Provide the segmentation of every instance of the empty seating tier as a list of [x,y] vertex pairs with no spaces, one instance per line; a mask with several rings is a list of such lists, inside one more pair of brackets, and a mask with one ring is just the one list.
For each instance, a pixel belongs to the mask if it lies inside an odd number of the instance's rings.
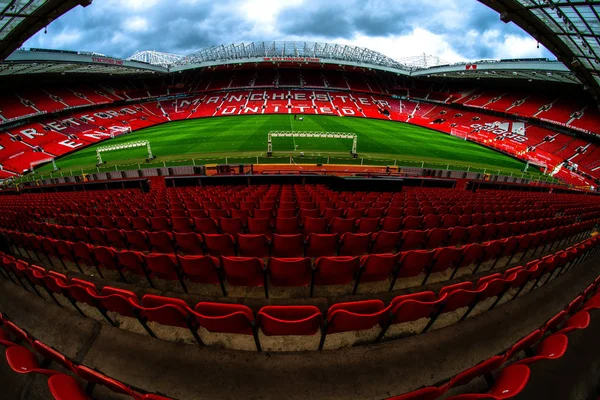
[[[121,331],[189,345],[251,352],[342,351],[353,346],[384,346],[409,336],[424,335],[489,314],[548,287],[598,253],[600,236],[594,236],[600,221],[600,206],[593,196],[512,191],[405,188],[399,192],[355,192],[334,190],[329,186],[308,184],[158,188],[146,193],[129,189],[0,196],[0,234],[5,246],[0,255],[0,277],[51,307],[59,307]],[[569,332],[584,328],[596,303],[596,282],[555,317],[510,348],[441,383],[401,395],[394,399],[434,399],[442,396],[508,398],[526,389],[532,363],[560,358],[568,346]],[[168,397],[148,393],[67,357],[20,328],[5,314],[1,315],[0,345],[7,347],[6,360],[14,372],[47,375],[49,392],[57,398],[90,399],[95,384],[134,399],[159,399]],[[495,378],[485,394],[469,394],[472,380],[481,376]]]

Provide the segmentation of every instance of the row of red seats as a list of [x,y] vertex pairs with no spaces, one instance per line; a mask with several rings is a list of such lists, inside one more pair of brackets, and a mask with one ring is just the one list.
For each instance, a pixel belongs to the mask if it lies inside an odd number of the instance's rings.
[[[569,342],[567,335],[574,330],[585,329],[590,325],[591,319],[590,313],[600,308],[600,276],[561,311],[539,328],[523,338],[500,354],[492,357],[457,375],[444,384],[422,388],[409,393],[393,397],[387,400],[435,400],[446,394],[452,389],[469,383],[479,377],[485,377],[490,389],[485,393],[468,393],[445,397],[449,400],[462,400],[491,399],[499,400],[512,398],[520,393],[527,385],[530,375],[528,366],[542,360],[553,360],[562,357],[567,350]],[[509,363],[510,364],[502,369],[494,379],[492,374]]]
[[[103,385],[115,393],[126,395],[135,400],[169,400],[168,398],[157,394],[142,393],[141,391],[82,364],[77,363],[55,349],[38,340],[10,320],[7,315],[0,313],[0,346],[6,347],[5,356],[9,366],[17,374],[41,374],[48,377],[48,387],[55,400],[92,400],[91,393],[95,385]],[[71,375],[60,372],[65,370],[86,383],[86,389],[82,388],[77,379]],[[42,358],[41,363],[38,356]],[[54,364],[54,369],[50,367]],[[61,371],[55,369],[59,367]]]
[[[357,202],[365,201],[371,204],[381,201],[389,205],[394,204],[399,207],[430,207],[464,205],[491,207],[498,205],[513,205],[524,206],[554,204],[568,205],[570,201],[578,200],[583,203],[591,203],[589,197],[573,194],[553,194],[534,192],[522,192],[487,190],[472,192],[462,190],[442,188],[405,188],[400,192],[342,192],[334,191],[322,185],[276,185],[196,187],[168,188],[144,193],[138,190],[129,189],[112,190],[110,196],[103,190],[67,193],[30,193],[20,196],[14,196],[10,199],[0,200],[0,204],[36,207],[46,205],[59,207],[61,212],[73,213],[81,206],[96,208],[124,207],[143,208],[148,204],[155,206],[160,203],[164,205],[189,203],[196,207],[202,207],[204,203],[234,202],[238,204],[245,202],[253,203],[256,207],[261,201],[278,202],[334,202],[351,202],[350,208]],[[486,212],[480,209],[475,212]],[[211,209],[214,205],[207,204]]]
[[[440,207],[428,209],[428,207],[418,208],[383,207],[355,208],[243,208],[181,209],[173,208],[139,209],[135,208],[91,209],[73,215],[67,214],[56,214],[56,210],[48,210],[45,216],[39,213],[39,217],[50,217],[62,224],[73,225],[100,226],[110,222],[104,222],[116,218],[155,218],[159,217],[174,218],[205,218],[210,217],[216,220],[220,218],[240,218],[246,223],[248,218],[297,218],[302,221],[306,218],[325,218],[330,224],[333,218],[359,219],[366,218],[417,218],[440,222],[444,218],[460,219],[467,220],[470,225],[470,220],[495,222],[516,221],[526,218],[531,219],[554,216],[560,210],[552,209],[539,210],[539,206],[519,207],[519,211],[492,211],[484,213],[472,212],[461,206],[456,206],[451,209],[447,207]],[[491,208],[504,208],[496,206]]]
[[[256,197],[216,198],[212,201],[191,199],[176,200],[162,199],[139,199],[146,196],[140,195],[132,200],[111,201],[102,199],[101,203],[97,204],[91,199],[86,199],[84,205],[52,196],[46,205],[42,198],[23,201],[15,197],[5,204],[0,203],[0,209],[9,210],[27,207],[31,214],[38,214],[51,217],[52,213],[106,216],[110,215],[117,216],[153,216],[157,210],[167,210],[170,214],[176,211],[185,211],[189,212],[203,210],[208,213],[212,210],[224,210],[229,213],[233,210],[247,210],[251,212],[256,209],[269,210],[280,212],[284,210],[297,210],[293,215],[298,215],[300,209],[318,210],[321,215],[325,209],[342,209],[346,212],[357,213],[356,217],[364,216],[368,213],[383,215],[391,214],[398,217],[437,214],[452,214],[457,215],[496,212],[516,212],[549,207],[551,211],[567,207],[572,207],[574,203],[562,202],[539,201],[535,202],[492,198],[472,201],[467,198],[439,201],[423,201],[419,202],[403,199],[355,201],[330,200],[331,196],[326,199],[313,200],[309,197],[302,201],[279,201],[277,197]],[[131,214],[131,209],[137,211]],[[384,209],[384,214],[378,209]],[[367,211],[372,208],[377,210]],[[360,209],[363,213],[359,214]]]
[[36,256],[43,252],[52,265],[51,256],[57,258],[67,271],[66,261],[74,263],[83,274],[80,264],[94,267],[102,277],[102,269],[117,271],[125,281],[124,272],[146,277],[150,286],[154,287],[153,278],[179,281],[183,290],[187,292],[186,278],[192,282],[208,284],[220,284],[224,296],[227,295],[225,283],[235,286],[263,287],[267,298],[269,286],[309,286],[311,298],[315,286],[332,285],[348,285],[354,282],[352,293],[356,293],[360,283],[391,280],[389,291],[393,289],[398,278],[418,277],[424,273],[423,286],[432,273],[443,273],[450,269],[454,269],[450,279],[461,269],[474,265],[472,273],[476,272],[484,262],[495,260],[492,269],[502,257],[508,257],[507,266],[518,252],[522,253],[521,260],[529,250],[533,249],[532,257],[541,249],[541,254],[553,243],[560,239],[559,246],[576,234],[576,240],[586,234],[595,225],[593,221],[573,225],[571,229],[549,230],[529,235],[479,244],[475,243],[461,247],[442,247],[435,250],[418,250],[406,251],[396,254],[373,254],[361,257],[355,256],[319,256],[314,262],[308,257],[290,258],[271,257],[266,266],[261,258],[249,257],[221,256],[219,260],[211,256],[182,256],[171,254],[146,254],[128,250],[118,251],[105,247],[91,247],[84,243],[74,243],[43,238],[39,242],[36,236],[29,235],[30,247],[26,243],[28,235],[3,231],[10,243],[36,251]]
[[181,233],[197,232],[210,234],[217,233],[226,233],[234,235],[241,233],[264,234],[270,237],[273,233],[284,234],[296,234],[301,233],[307,236],[312,233],[336,233],[341,234],[349,232],[364,233],[381,231],[426,230],[437,228],[471,227],[477,225],[497,225],[510,226],[548,219],[548,213],[533,211],[519,215],[522,219],[507,221],[502,214],[479,214],[458,216],[449,214],[445,215],[412,216],[400,218],[390,216],[382,217],[344,218],[331,215],[324,217],[305,216],[301,217],[251,217],[240,213],[238,217],[167,217],[163,216],[157,217],[73,217],[55,218],[57,225],[76,227],[148,231],[169,231]]
[[[130,213],[129,209],[138,209],[143,212],[142,216],[153,216],[156,209],[196,211],[203,209],[207,212],[211,209],[245,209],[252,210],[257,208],[268,209],[283,205],[280,209],[289,209],[285,203],[296,204],[292,202],[277,202],[277,196],[260,201],[260,197],[242,196],[233,201],[220,200],[200,202],[185,198],[181,201],[170,201],[166,196],[161,200],[140,192],[128,194],[130,201],[120,199],[118,190],[112,198],[106,198],[106,193],[85,192],[85,195],[76,194],[68,197],[56,194],[12,196],[0,200],[0,209],[19,211],[24,214],[38,214],[45,216],[68,214],[77,214],[85,216],[121,215],[136,216]],[[433,213],[442,214],[448,213],[456,215],[508,211],[525,211],[533,209],[544,210],[560,210],[578,203],[592,205],[589,197],[556,195],[552,197],[540,197],[534,201],[528,197],[521,198],[506,192],[504,196],[496,195],[484,196],[479,202],[472,202],[463,197],[444,201],[428,201],[414,202],[402,198],[397,200],[387,200],[378,204],[376,200],[365,202],[364,207],[355,207],[359,203],[338,200],[316,200],[309,198],[301,204],[297,203],[300,208],[313,209],[318,208],[321,214],[325,208],[344,208],[350,210],[357,208],[392,208],[393,215],[398,217]],[[240,186],[235,190],[242,191],[248,186]],[[443,197],[443,191],[436,196]],[[72,200],[79,197],[78,202]],[[262,201],[265,207],[260,207]],[[280,198],[284,198],[283,191]],[[549,198],[553,200],[540,200]]]
[[[296,257],[305,256],[314,257],[332,255],[362,255],[370,253],[385,253],[418,249],[432,249],[443,246],[452,246],[501,239],[569,225],[577,221],[586,221],[595,220],[600,216],[600,212],[594,212],[578,217],[561,217],[553,219],[536,220],[520,223],[504,223],[448,228],[436,228],[425,230],[412,229],[401,231],[397,227],[385,227],[375,232],[309,233],[305,236],[299,233],[286,232],[273,234],[270,230],[250,230],[250,234],[238,233],[205,233],[133,230],[72,227],[41,223],[29,223],[24,231],[43,236],[75,242],[81,242],[103,246],[147,252],[224,255],[229,256],[234,255],[260,257]],[[206,225],[202,231],[217,232],[216,228]],[[11,226],[5,223],[0,219],[0,226]],[[39,247],[33,242],[33,248]]]
[[214,303],[200,302],[192,309],[184,300],[145,294],[140,301],[134,293],[126,290],[109,287],[98,290],[94,284],[78,278],[68,280],[66,276],[2,255],[0,266],[4,276],[17,282],[28,290],[37,292],[39,286],[52,296],[59,295],[68,297],[75,308],[84,315],[76,303],[84,303],[99,310],[109,323],[114,324],[108,313],[113,312],[126,317],[136,318],[149,334],[156,336],[146,323],[152,321],[165,325],[188,329],[199,344],[204,343],[197,330],[202,327],[209,332],[233,333],[253,335],[257,350],[261,350],[258,329],[266,336],[295,335],[314,335],[321,331],[320,349],[324,345],[327,335],[341,332],[370,329],[379,325],[381,329],[376,341],[382,340],[391,325],[427,318],[430,320],[423,331],[429,330],[439,316],[447,312],[462,310],[460,321],[466,319],[478,303],[491,298],[497,298],[487,309],[495,307],[510,289],[515,289],[514,298],[531,282],[531,290],[565,272],[596,252],[600,243],[600,239],[596,237],[585,241],[568,250],[528,263],[527,268],[517,267],[503,273],[481,278],[477,283],[467,282],[446,286],[436,295],[432,292],[421,292],[397,297],[387,306],[379,300],[371,300],[333,304],[324,315],[316,306],[263,306],[255,316],[247,306],[240,304]]

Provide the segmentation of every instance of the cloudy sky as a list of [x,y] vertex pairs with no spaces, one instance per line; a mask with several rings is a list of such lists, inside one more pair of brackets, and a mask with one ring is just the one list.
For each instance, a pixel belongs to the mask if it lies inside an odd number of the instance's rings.
[[128,57],[138,50],[154,50],[184,55],[199,49],[215,45],[267,40],[294,40],[323,41],[356,45],[378,51],[396,59],[424,54],[436,55],[446,62],[487,59],[534,57],[553,57],[550,53],[515,25],[501,22],[497,13],[474,0],[216,0],[94,0],[93,4],[85,8],[78,7],[48,26],[48,33],[40,32],[26,43],[24,47],[36,47],[97,52],[118,57]]

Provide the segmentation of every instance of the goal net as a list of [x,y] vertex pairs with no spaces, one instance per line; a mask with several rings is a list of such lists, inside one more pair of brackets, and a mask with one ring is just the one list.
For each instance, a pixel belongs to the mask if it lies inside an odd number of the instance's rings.
[[[303,131],[270,131],[268,134],[268,139],[267,156],[273,156],[273,138],[309,138],[332,139],[347,139],[352,140],[352,147],[350,153],[353,157],[357,158],[357,137],[356,133],[342,132],[325,132]],[[294,145],[294,150],[296,150],[298,146]]]
[[463,128],[459,128],[453,127],[455,128],[451,128],[450,134],[453,136],[455,136],[465,140],[467,140],[469,135],[469,131],[467,129]]
[[45,164],[51,162],[52,162],[54,172],[55,171],[59,170],[58,169],[54,158],[48,158],[46,159],[45,159],[34,161],[30,163],[30,171],[32,171],[33,172],[35,167],[38,165]]
[[101,153],[121,150],[134,148],[139,147],[146,147],[148,155],[147,156],[147,160],[155,158],[152,152],[150,142],[148,141],[138,141],[134,142],[130,142],[121,144],[102,147],[97,148],[96,152],[97,164],[98,166],[104,163],[102,159]]

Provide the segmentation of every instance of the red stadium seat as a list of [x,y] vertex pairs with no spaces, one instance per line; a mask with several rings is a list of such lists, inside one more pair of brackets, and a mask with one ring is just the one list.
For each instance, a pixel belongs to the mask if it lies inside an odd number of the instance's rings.
[[392,281],[390,290],[392,290],[398,277],[415,277],[426,271],[433,260],[436,251],[420,250],[413,250],[399,253],[398,267]]
[[367,217],[368,218],[360,218],[357,222],[357,232],[360,233],[371,233],[375,232],[379,230],[380,219],[379,217],[375,217],[371,218]]
[[381,300],[366,300],[357,302],[337,303],[333,305],[329,308],[325,321],[324,327],[319,349],[323,348],[328,334],[351,331],[368,330],[381,323],[385,316],[386,307]]
[[451,268],[457,268],[462,258],[463,253],[463,249],[459,248],[450,247],[440,248],[436,250],[432,261],[427,270],[427,275],[421,285],[425,285],[431,273],[444,272]]
[[37,373],[42,374],[47,376],[51,376],[58,373],[57,371],[46,369],[41,367],[36,355],[24,347],[16,345],[7,348],[5,353],[6,361],[12,370],[20,374]]
[[419,215],[420,216],[408,216],[404,217],[402,229],[405,230],[421,230],[424,222],[424,217]]
[[128,247],[131,250],[142,251],[142,252],[150,250],[148,241],[146,233],[142,231],[135,230],[133,231],[124,231],[125,237],[127,241]]
[[305,245],[304,238],[302,234],[289,235],[284,235],[274,234],[272,238],[271,249],[271,257],[303,257]]
[[96,228],[90,228],[88,232],[89,234],[90,240],[92,244],[100,246],[108,246],[109,244],[107,238],[106,238],[104,229]]
[[402,251],[418,249],[422,249],[427,242],[428,235],[428,231],[416,230],[406,230],[402,232],[399,246],[399,250]]
[[174,217],[171,219],[172,223],[173,232],[184,233],[189,233],[194,231],[194,227],[191,220],[189,218],[185,217]]
[[155,232],[148,232],[147,237],[152,250],[159,253],[175,253],[175,248],[173,242],[173,236],[171,232],[161,231]]
[[111,248],[107,247],[97,247],[92,249],[93,257],[95,261],[95,265],[100,268],[105,268],[109,270],[117,271],[123,281],[126,281],[123,275],[121,267],[118,263],[115,251]]
[[148,231],[152,228],[147,218],[143,217],[133,217],[132,219],[131,217],[132,227],[133,229],[139,231]]
[[244,257],[253,257],[264,258],[269,257],[269,241],[266,235],[262,234],[254,235],[256,234],[237,234],[238,251],[238,255]]
[[229,234],[203,234],[203,240],[205,244],[207,253],[214,256],[235,256],[236,251],[234,245],[235,245],[233,236]]
[[257,335],[257,330],[255,329],[254,316],[252,312],[247,306],[240,304],[212,303],[208,302],[200,302],[195,307],[190,316],[195,319],[197,325],[205,329],[210,332],[253,335],[255,340],[257,351],[261,350]]
[[372,233],[345,233],[340,237],[340,241],[339,256],[358,256],[363,255],[369,253],[369,250],[372,239]]
[[361,264],[357,279],[352,293],[355,294],[361,282],[369,282],[382,281],[388,279],[397,266],[398,255],[389,253],[387,254],[374,254],[366,255],[361,258]]
[[516,362],[515,364],[526,365],[530,365],[541,360],[553,360],[562,357],[566,352],[568,344],[568,338],[563,332],[549,336],[541,341],[539,345],[537,346],[535,355],[523,359]]
[[[197,333],[196,328],[193,324],[191,318],[190,308],[183,300],[146,294],[142,299],[142,305],[132,304],[140,315],[148,321],[156,322],[160,324],[165,325],[183,328],[188,328],[199,345],[203,344]],[[152,331],[147,328],[148,332],[153,335]]]
[[105,386],[112,392],[119,394],[127,395],[133,397],[133,390],[125,384],[105,375],[100,372],[87,367],[83,365],[76,365],[75,372],[78,376],[92,384]]
[[187,293],[187,288],[184,282],[182,273],[181,273],[177,264],[177,259],[175,255],[171,254],[149,254],[144,256],[145,263],[149,271],[154,275],[161,279],[170,280],[179,280],[183,290]]
[[230,234],[234,236],[240,233],[244,233],[245,229],[243,221],[239,218],[225,218],[221,217],[219,220],[219,225],[222,233]]
[[348,232],[353,232],[355,228],[356,219],[333,218],[330,228],[330,233],[335,234],[333,233],[342,234]]
[[218,233],[218,226],[215,220],[212,217],[198,218],[197,217],[192,219],[197,233],[206,234],[214,234]]
[[140,275],[146,277],[151,287],[154,287],[153,283],[150,278],[150,275],[144,264],[143,253],[134,251],[122,251],[116,253],[118,262],[120,269],[123,269],[135,275]]
[[226,291],[219,273],[220,264],[218,259],[214,257],[201,255],[197,256],[193,255],[183,256],[178,255],[177,258],[179,266],[185,275],[189,278],[191,282],[202,283],[215,284],[219,283],[223,292],[223,296],[227,296]]
[[512,365],[503,369],[495,380],[491,389],[486,394],[464,394],[448,398],[448,400],[465,400],[488,399],[501,400],[513,398],[523,390],[529,381],[530,371],[528,367],[523,365]]
[[203,240],[201,235],[192,232],[188,233],[182,233],[174,232],[173,234],[176,248],[177,252],[187,255],[204,255],[203,244]]
[[262,218],[256,217],[257,213],[256,214],[257,209],[254,214],[255,215],[254,219],[253,217],[248,218],[248,233],[253,234],[264,234],[268,237],[272,236],[273,230],[270,218]]
[[[360,268],[360,260],[358,257],[342,256],[336,257],[321,257],[316,260],[314,267],[315,271],[314,276],[313,285],[342,285],[351,283]],[[311,285],[311,298],[312,296],[313,288]]]
[[270,275],[270,281],[273,286],[309,286],[311,283],[313,271],[311,262],[309,258],[277,258],[273,257],[269,259],[268,268]]
[[423,318],[429,318],[427,324],[421,331],[426,332],[434,323],[445,300],[444,296],[438,297],[430,291],[398,296],[393,299],[389,307],[389,316],[377,340],[379,341],[383,339],[388,330],[392,325],[419,320]]
[[171,230],[171,226],[170,221],[168,218],[163,216],[164,217],[153,217],[149,218],[152,231],[169,231]]
[[381,219],[381,229],[384,231],[392,232],[396,232],[401,231],[402,227],[403,218],[389,216],[389,215]]
[[58,373],[52,376],[48,380],[48,387],[52,395],[55,400],[92,400],[92,399],[79,384],[76,379],[68,375]]
[[310,234],[307,238],[305,252],[306,257],[312,257],[333,256],[337,255],[338,250],[338,246],[339,234]]
[[398,242],[400,241],[402,233],[398,231],[399,232],[390,232],[383,230],[373,234],[372,239],[373,242],[371,251],[373,254],[392,253],[396,252]]
[[323,317],[319,309],[313,306],[266,306],[261,308],[257,316],[257,321],[260,328],[263,333],[268,336],[281,335],[313,335],[319,331]]
[[105,231],[106,238],[108,242],[108,246],[115,248],[119,250],[126,249],[127,247],[127,241],[124,234],[122,230],[116,229],[109,229]]
[[302,233],[306,236],[312,233],[319,234],[326,233],[328,228],[327,219],[323,218],[309,217],[303,218],[303,224]]
[[118,228],[124,230],[131,230],[133,227],[131,220],[129,217],[115,217],[115,222],[116,228]]
[[264,286],[265,296],[268,299],[268,289],[266,271],[264,264],[261,259],[248,257],[228,257],[222,256],[220,259],[220,264],[224,274],[226,282],[234,286]]
[[275,232],[279,234],[293,234],[300,233],[300,229],[297,217],[283,218],[285,217],[277,217],[275,220]]

